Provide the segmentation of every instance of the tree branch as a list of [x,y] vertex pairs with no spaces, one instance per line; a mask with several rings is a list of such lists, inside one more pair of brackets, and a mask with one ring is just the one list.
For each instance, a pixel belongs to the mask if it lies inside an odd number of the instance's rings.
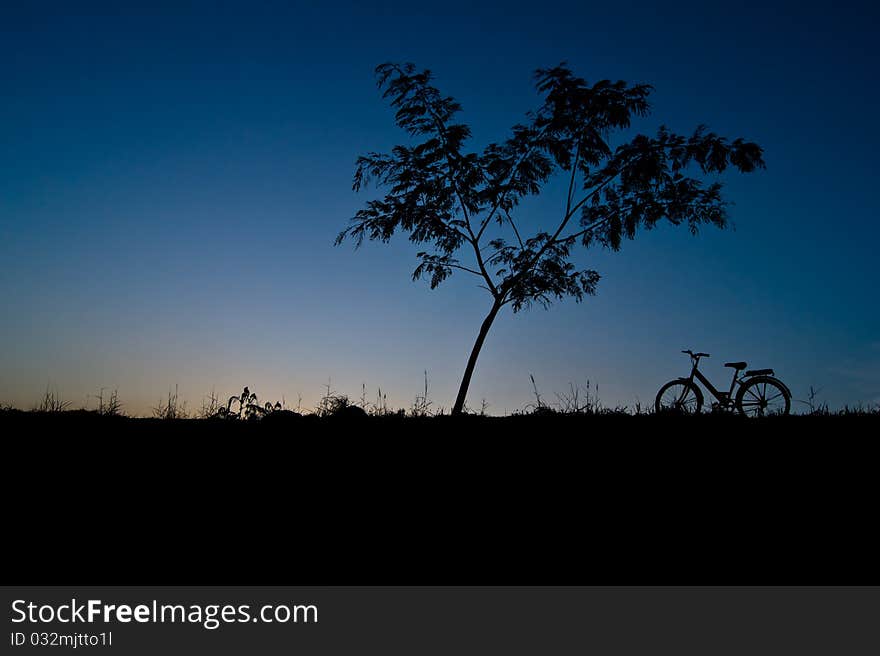
[[512,227],[517,238],[521,250],[524,249],[524,245],[517,228],[512,218],[506,208],[504,211],[506,216]]
[[[428,98],[423,85],[419,85],[417,93],[426,109],[437,127],[438,134],[443,145],[444,156],[447,162],[447,171],[446,175],[455,193],[461,207],[469,237],[465,237],[473,247],[481,275],[487,283],[490,291],[494,297],[498,297],[498,291],[484,264],[478,243],[479,239],[474,234],[468,210],[460,191],[454,174],[457,168],[451,158],[449,152],[447,133],[445,124],[436,111]],[[399,74],[404,74],[400,67],[395,67]]]
[[461,265],[453,264],[446,264],[442,265],[447,267],[459,269],[478,276],[482,278],[482,274],[478,271]]
[[619,174],[619,170],[605,180],[574,206],[569,209],[558,227],[551,238],[541,247],[529,265],[516,274],[505,286],[502,298],[513,289],[524,276],[536,266],[545,252],[553,245],[559,241],[558,238],[571,218],[586,202],[597,194]]
[[566,210],[565,215],[566,217],[570,216],[574,185],[576,177],[577,167],[579,160],[581,147],[580,140],[578,142],[575,160],[572,166],[572,170],[567,198]]
[[469,223],[468,224],[468,230],[471,234],[471,238],[469,240],[475,252],[476,258],[481,274],[485,280],[493,297],[497,298],[499,294],[497,289],[486,268],[483,260],[480,247],[476,238],[473,233]]
[[522,164],[534,151],[536,147],[536,143],[544,134],[549,126],[549,122],[538,134],[534,141],[535,141],[513,166],[509,177],[504,189],[498,198],[487,216],[481,223],[480,228],[476,236],[478,240],[481,238],[486,228],[503,201],[510,190],[510,186],[519,168]]
[[581,236],[591,231],[610,220],[610,217],[606,217],[595,222],[586,228],[576,233],[558,239],[558,243],[564,243],[576,239]]

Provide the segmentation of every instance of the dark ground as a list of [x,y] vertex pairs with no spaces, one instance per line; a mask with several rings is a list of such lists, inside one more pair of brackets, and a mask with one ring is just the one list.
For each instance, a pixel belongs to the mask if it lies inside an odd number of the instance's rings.
[[48,414],[0,412],[4,451],[6,573],[19,583],[246,584],[857,584],[880,583],[876,536],[879,416],[799,416],[746,421],[736,417],[564,416],[327,419],[307,418],[273,422],[131,419],[80,412]]
[[343,416],[320,417],[308,414],[301,416],[290,413],[271,414],[260,420],[182,419],[135,418],[124,416],[103,416],[94,411],[76,410],[60,412],[41,412],[0,409],[0,428],[15,431],[51,430],[64,432],[77,431],[96,437],[141,437],[160,438],[168,436],[191,437],[278,437],[304,439],[323,437],[362,437],[366,438],[431,436],[501,438],[525,437],[522,433],[549,439],[582,438],[600,439],[617,438],[715,438],[726,436],[744,438],[775,438],[805,437],[830,430],[837,437],[852,436],[880,428],[880,411],[876,412],[800,415],[747,419],[734,414],[702,414],[694,417],[660,416],[652,414],[631,415],[624,413],[561,413],[555,412],[513,415],[500,417],[474,415],[413,417],[390,414],[383,416],[360,416],[359,408],[351,408],[358,412]]

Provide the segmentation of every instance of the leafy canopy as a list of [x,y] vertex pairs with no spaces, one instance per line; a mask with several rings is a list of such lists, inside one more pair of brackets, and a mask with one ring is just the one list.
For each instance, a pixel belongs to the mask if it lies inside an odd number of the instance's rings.
[[[352,187],[357,192],[371,182],[386,190],[384,198],[368,201],[336,239],[337,245],[350,236],[359,247],[364,239],[388,241],[398,229],[408,233],[412,242],[431,246],[421,253],[412,279],[428,278],[433,289],[457,270],[480,278],[498,306],[511,304],[515,312],[536,302],[547,307],[553,300],[594,294],[599,276],[594,270],[577,268],[571,261],[574,249],[599,245],[618,251],[623,238],[633,239],[639,227],[650,229],[660,220],[687,225],[694,234],[702,223],[725,227],[727,219],[720,183],[704,179],[732,167],[746,173],[764,167],[761,148],[756,143],[722,138],[701,125],[689,136],[680,136],[662,126],[654,137],[641,134],[613,148],[610,136],[629,127],[633,118],[648,115],[651,86],[603,80],[590,84],[574,75],[565,64],[535,72],[536,87],[543,100],[538,110],[529,112],[504,143],[491,143],[479,153],[466,150],[471,128],[457,120],[461,105],[432,86],[430,70],[418,72],[413,64],[383,64],[376,68],[379,89],[396,110],[395,122],[411,136],[412,145],[397,145],[389,154],[371,153],[358,158]],[[514,215],[522,198],[539,193],[552,175],[565,172],[569,180],[567,202],[554,231],[524,236]],[[460,252],[470,258],[464,264]]]

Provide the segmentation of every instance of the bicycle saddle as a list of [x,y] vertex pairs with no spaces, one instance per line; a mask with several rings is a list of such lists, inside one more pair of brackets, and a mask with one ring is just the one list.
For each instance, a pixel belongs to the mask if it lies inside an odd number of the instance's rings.
[[746,369],[748,365],[746,362],[729,362],[724,364],[725,367],[733,368],[738,371],[741,370]]

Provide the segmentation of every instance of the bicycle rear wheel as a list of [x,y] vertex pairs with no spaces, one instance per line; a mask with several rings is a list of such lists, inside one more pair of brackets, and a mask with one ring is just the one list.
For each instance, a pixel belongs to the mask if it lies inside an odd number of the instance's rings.
[[762,376],[749,379],[740,386],[736,396],[736,406],[740,413],[748,417],[760,417],[774,415],[788,415],[790,411],[790,394],[786,386],[776,379]]
[[679,414],[690,415],[699,413],[702,405],[702,395],[697,387],[687,380],[675,380],[665,384],[658,393],[655,402],[655,411],[659,414]]

